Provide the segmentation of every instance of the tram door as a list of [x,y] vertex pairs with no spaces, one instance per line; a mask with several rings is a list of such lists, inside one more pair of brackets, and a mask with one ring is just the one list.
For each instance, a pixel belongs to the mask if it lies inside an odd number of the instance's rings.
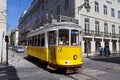
[[56,53],[56,49],[55,51],[56,47],[56,31],[50,31],[48,34],[48,47],[49,53],[48,54],[49,58],[49,62],[55,64],[56,62],[56,55],[55,57]]

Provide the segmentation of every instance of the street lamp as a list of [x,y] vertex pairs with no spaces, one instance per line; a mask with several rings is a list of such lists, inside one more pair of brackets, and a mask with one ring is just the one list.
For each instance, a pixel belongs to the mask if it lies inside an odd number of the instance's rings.
[[84,6],[88,13],[89,11],[90,13],[90,8],[91,8],[89,4],[87,3],[88,4],[85,3],[79,6],[78,7],[78,13]]
[[88,11],[86,12],[90,12],[90,8],[91,8],[89,4],[90,3],[83,3],[82,5],[78,6],[78,20],[79,22],[78,23],[81,27],[80,21],[81,23],[80,18],[81,20],[80,16],[81,18],[80,12],[83,7]]

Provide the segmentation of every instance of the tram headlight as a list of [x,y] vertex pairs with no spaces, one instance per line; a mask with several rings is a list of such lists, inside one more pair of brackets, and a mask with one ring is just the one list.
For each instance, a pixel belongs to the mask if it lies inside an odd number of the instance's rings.
[[74,55],[73,58],[75,60],[77,60],[78,56],[77,58],[77,55]]

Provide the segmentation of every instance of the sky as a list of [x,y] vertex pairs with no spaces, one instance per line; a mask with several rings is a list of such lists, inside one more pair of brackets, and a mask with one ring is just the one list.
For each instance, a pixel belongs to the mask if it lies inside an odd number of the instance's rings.
[[7,0],[7,18],[8,24],[9,26],[8,31],[10,31],[16,27],[18,26],[18,21],[23,12],[29,8],[32,1],[33,0]]

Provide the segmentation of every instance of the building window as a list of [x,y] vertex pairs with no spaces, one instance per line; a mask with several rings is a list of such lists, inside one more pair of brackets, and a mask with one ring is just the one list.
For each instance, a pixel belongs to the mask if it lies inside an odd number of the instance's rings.
[[83,7],[87,8],[89,5],[89,0],[84,0],[84,1],[85,6]]
[[111,8],[111,16],[114,17],[115,17],[115,13],[114,8]]
[[52,22],[53,16],[53,10],[51,10],[50,17],[50,24]]
[[65,0],[65,12],[68,8],[69,10],[69,0]]
[[104,14],[107,15],[107,7],[108,6],[104,5]]
[[98,35],[99,35],[99,21],[95,21],[95,34]]
[[115,25],[112,25],[112,35],[114,38],[115,34]]
[[118,11],[118,19],[120,19],[120,11]]
[[89,18],[85,18],[85,34],[89,34],[89,30],[90,24]]
[[95,1],[95,12],[99,12],[99,3]]
[[104,23],[104,35],[107,36],[108,36],[108,23]]
[[60,15],[60,5],[58,5],[57,8],[57,15]]

